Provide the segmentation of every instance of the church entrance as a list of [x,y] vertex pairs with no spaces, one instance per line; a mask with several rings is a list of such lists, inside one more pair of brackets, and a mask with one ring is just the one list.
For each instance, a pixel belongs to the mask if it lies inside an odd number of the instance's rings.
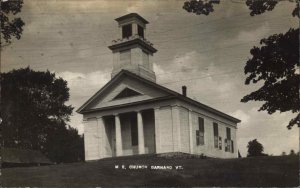
[[131,112],[119,114],[117,116],[107,116],[105,119],[105,125],[106,133],[108,140],[108,144],[104,147],[108,147],[111,152],[110,153],[111,156],[124,156],[142,154],[148,154],[156,152],[155,145],[155,129],[154,112],[153,108],[148,110],[137,112]]

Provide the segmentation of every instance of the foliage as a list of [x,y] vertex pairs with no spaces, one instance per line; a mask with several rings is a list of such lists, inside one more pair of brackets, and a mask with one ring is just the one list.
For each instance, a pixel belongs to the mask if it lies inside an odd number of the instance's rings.
[[[296,117],[291,120],[287,126],[289,129],[296,125],[300,126],[300,117],[299,108],[300,104],[299,95],[299,73],[296,72],[297,66],[299,66],[299,28],[295,29],[292,28],[284,34],[275,34],[263,39],[260,41],[261,47],[254,46],[250,51],[252,58],[247,61],[244,71],[247,76],[245,83],[247,86],[251,83],[263,82],[263,86],[259,89],[245,96],[241,100],[241,102],[258,101],[264,101],[264,103],[258,111],[264,110],[271,114],[277,111],[297,113]],[[196,14],[201,14],[208,15],[209,13],[214,11],[213,6],[214,1],[200,0],[187,0],[184,4],[183,8],[189,12],[192,12]],[[273,10],[279,2],[278,0],[246,0],[245,3],[247,7],[251,10],[250,15],[252,16],[261,14],[267,11]],[[299,0],[290,0],[290,2],[295,2],[296,6],[292,13],[293,16],[299,17]],[[208,6],[211,8],[206,8]]]
[[194,13],[198,15],[202,14],[207,15],[209,15],[209,13],[214,11],[213,4],[219,4],[220,2],[220,0],[207,0],[202,1],[194,0],[191,0],[184,2],[183,10],[184,8],[186,11]]
[[20,12],[23,5],[23,0],[10,0],[4,1],[2,0],[0,1],[1,5],[0,19],[1,23],[1,31],[2,37],[1,35],[1,40],[4,39],[4,42],[1,41],[1,46],[5,44],[7,45],[7,44],[11,43],[12,36],[20,40],[23,29],[24,24],[25,25],[21,18],[12,18],[14,14],[15,15]]
[[252,16],[264,13],[265,11],[269,11],[273,10],[276,5],[277,5],[278,1],[279,0],[250,0],[246,0],[246,4],[249,8],[251,10],[250,15]]
[[46,150],[45,153],[49,158],[50,160],[58,162],[72,162],[83,161],[84,159],[84,143],[83,136],[79,136],[77,130],[68,126],[68,130],[64,127],[60,126],[56,130],[52,130],[49,134],[48,141],[45,146]]
[[288,154],[293,156],[296,155],[294,150],[290,150],[290,154]]
[[247,149],[248,147],[248,152],[247,157],[263,156],[266,154],[263,154],[263,152],[264,148],[262,144],[257,141],[257,139],[255,139],[253,140],[248,142]]
[[[29,68],[14,70],[7,73],[2,73],[0,81],[1,85],[1,115],[3,119],[2,127],[3,141],[2,146],[6,147],[39,150],[56,162],[66,162],[67,156],[60,155],[56,154],[63,151],[66,155],[70,151],[73,143],[82,140],[74,129],[67,129],[66,124],[72,112],[73,107],[64,104],[69,100],[69,90],[67,87],[67,82],[61,78],[56,78],[54,73],[33,71]],[[60,157],[51,157],[57,155]]]
[[[247,102],[251,100],[260,101],[266,101],[259,110],[264,110],[271,114],[278,110],[281,112],[291,111],[294,113],[299,111],[300,100],[299,99],[299,74],[296,73],[297,66],[299,58],[299,29],[290,29],[286,34],[275,34],[266,39],[262,39],[260,43],[263,45],[259,48],[254,46],[250,51],[252,58],[247,61],[245,68],[245,74],[248,74],[245,84],[256,83],[259,81],[264,81],[263,86],[257,90],[243,97],[242,102]],[[290,121],[288,127],[290,128],[295,124],[300,125],[300,118],[295,118]]]

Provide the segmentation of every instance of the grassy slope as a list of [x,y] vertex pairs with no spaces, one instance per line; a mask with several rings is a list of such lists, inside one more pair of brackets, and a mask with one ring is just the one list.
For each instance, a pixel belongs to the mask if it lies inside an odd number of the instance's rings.
[[[2,169],[2,186],[57,186],[72,187],[76,186],[80,187],[87,186],[91,187],[100,186],[121,186],[125,185],[130,186],[142,185],[157,186],[238,186],[295,186],[299,185],[298,174],[299,176],[299,160],[298,156],[263,157],[253,158],[231,159],[203,159],[189,158],[185,159],[179,158],[168,158],[158,157],[141,156],[137,157],[128,157],[109,159],[105,159],[93,162],[36,167]],[[114,168],[115,164],[122,164],[126,165],[131,164],[158,165],[182,165],[184,170],[152,170],[148,169],[140,170],[123,170]]]

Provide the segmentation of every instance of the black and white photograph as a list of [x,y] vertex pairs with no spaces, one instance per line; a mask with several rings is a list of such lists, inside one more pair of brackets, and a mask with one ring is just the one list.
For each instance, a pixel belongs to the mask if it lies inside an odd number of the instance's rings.
[[0,76],[1,102],[0,124],[1,134],[1,186],[6,187],[299,187],[300,108],[299,87],[299,0],[102,0],[1,0],[1,72]]

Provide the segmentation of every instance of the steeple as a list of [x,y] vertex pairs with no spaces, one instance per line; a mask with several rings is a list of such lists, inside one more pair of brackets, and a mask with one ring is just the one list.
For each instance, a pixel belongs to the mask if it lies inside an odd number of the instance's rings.
[[146,26],[149,22],[142,17],[136,13],[131,13],[115,19],[118,22],[120,39],[114,40],[112,41],[112,45],[108,47],[113,53],[113,70],[111,74],[112,78],[119,72],[123,69],[127,70],[142,77],[155,82],[156,78],[153,68],[152,56],[157,50],[153,46],[153,44],[146,40]]

